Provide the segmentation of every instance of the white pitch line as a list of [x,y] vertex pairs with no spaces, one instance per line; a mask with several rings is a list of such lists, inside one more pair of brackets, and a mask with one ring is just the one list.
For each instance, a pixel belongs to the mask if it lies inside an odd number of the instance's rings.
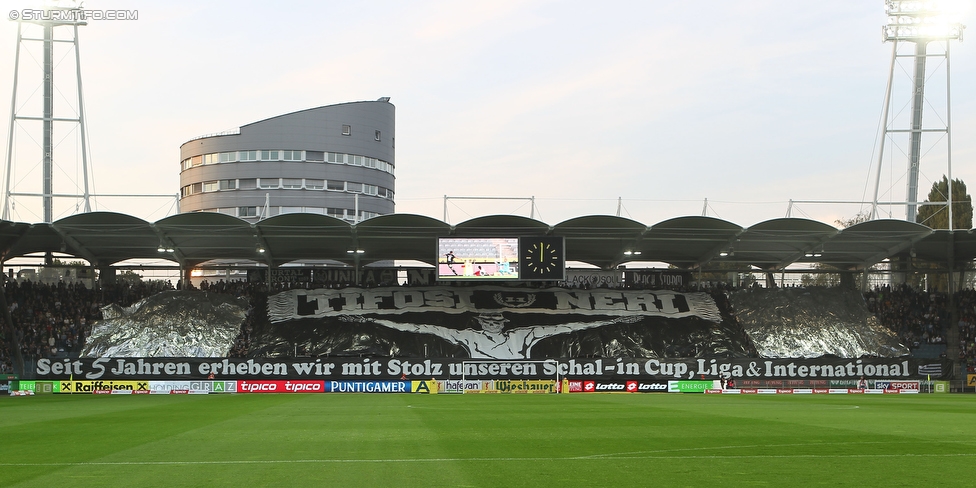
[[632,456],[605,458],[588,456],[574,457],[509,457],[463,458],[345,459],[266,460],[187,461],[157,461],[50,463],[0,463],[0,467],[68,467],[91,466],[136,466],[243,465],[295,464],[413,463],[444,462],[509,462],[518,461],[529,462],[552,461],[609,461],[625,459],[659,459],[663,460],[704,459],[714,460],[729,459],[781,459],[834,458],[943,458],[976,457],[976,453],[869,454],[846,454],[751,455],[701,455],[679,456]]
[[835,442],[811,444],[807,443],[747,445],[715,446],[702,447],[678,448],[655,450],[648,450],[598,454],[583,456],[580,458],[611,458],[617,456],[625,456],[647,454],[653,454],[687,452],[716,450],[735,449],[775,448],[790,447],[810,447],[850,445],[883,444],[889,444],[889,442],[877,441],[856,441],[854,442]]

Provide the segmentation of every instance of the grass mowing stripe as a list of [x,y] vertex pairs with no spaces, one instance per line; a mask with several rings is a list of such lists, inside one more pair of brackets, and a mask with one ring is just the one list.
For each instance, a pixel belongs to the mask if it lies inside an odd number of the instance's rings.
[[[927,395],[862,397],[745,397],[668,394],[574,395],[437,395],[301,394],[295,395],[123,396],[26,397],[0,401],[0,412],[6,426],[0,433],[0,486],[262,486],[266,485],[419,486],[646,486],[740,485],[745,484],[833,486],[966,486],[971,462],[959,461],[976,457],[976,395]],[[31,419],[31,411],[41,412],[40,419]]]
[[976,457],[976,453],[907,453],[903,454],[838,454],[834,455],[818,454],[774,455],[708,455],[662,456],[653,455],[637,456],[633,455],[619,456],[614,455],[598,456],[509,458],[417,458],[395,459],[315,459],[293,460],[234,460],[212,461],[153,461],[131,462],[88,462],[66,463],[0,463],[0,467],[64,467],[87,466],[157,466],[180,465],[243,465],[341,463],[410,463],[465,462],[497,462],[574,461],[591,461],[625,459],[753,459],[780,458],[889,458],[896,457],[913,458],[945,457],[949,458],[964,457]]

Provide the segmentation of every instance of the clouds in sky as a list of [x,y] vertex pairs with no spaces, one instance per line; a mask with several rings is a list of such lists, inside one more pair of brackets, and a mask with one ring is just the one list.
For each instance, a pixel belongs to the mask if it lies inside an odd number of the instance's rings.
[[[177,194],[180,144],[188,139],[289,112],[322,105],[390,96],[397,109],[397,211],[442,217],[444,195],[536,197],[537,217],[551,224],[584,214],[613,214],[621,197],[625,216],[650,224],[675,216],[700,214],[706,197],[710,214],[744,225],[786,215],[789,200],[859,200],[872,198],[877,134],[892,47],[879,36],[885,19],[883,2],[679,1],[307,2],[132,2],[86,1],[86,9],[138,9],[138,21],[93,21],[81,29],[81,53],[96,192]],[[953,174],[976,182],[976,96],[976,47],[957,42],[952,45]],[[458,201],[449,205],[451,223],[490,213],[529,214],[521,201]],[[171,200],[98,199],[98,208],[158,220],[173,211]],[[3,22],[0,31],[0,101],[11,91],[16,22]],[[896,145],[882,179],[882,200],[904,200],[905,161]],[[794,214],[829,222],[858,213],[860,205],[801,204]],[[931,144],[922,165],[921,196],[945,171],[944,142]],[[933,58],[932,114],[925,122],[944,119],[944,75],[937,74],[941,61]],[[902,115],[907,98],[905,68],[897,68],[893,112]],[[35,221],[24,199],[15,220]],[[961,21],[972,26],[976,13],[971,8]],[[36,88],[22,81],[23,99]],[[893,218],[904,218],[904,208],[891,208]],[[21,70],[38,69],[22,60]]]

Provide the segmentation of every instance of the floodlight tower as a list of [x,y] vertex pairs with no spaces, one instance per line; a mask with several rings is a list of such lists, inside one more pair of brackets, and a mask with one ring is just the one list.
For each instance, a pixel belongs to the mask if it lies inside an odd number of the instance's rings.
[[[84,212],[91,212],[89,193],[87,139],[82,92],[82,83],[78,42],[78,27],[86,25],[84,13],[81,9],[80,2],[62,1],[41,10],[11,11],[11,20],[18,21],[17,44],[15,57],[13,91],[7,144],[5,185],[2,218],[7,221],[11,218],[12,196],[41,197],[43,210],[43,222],[53,222],[53,197],[83,198]],[[23,192],[19,193],[12,190],[12,168],[14,164],[14,137],[17,121],[41,122],[41,153],[42,181],[40,193]],[[54,122],[77,124],[80,132],[80,148],[84,179],[83,194],[55,194],[53,174],[56,144],[54,134]],[[21,115],[18,111],[17,88],[20,77],[19,68],[21,50],[24,42],[41,42],[43,51],[42,70],[43,76],[41,82],[43,89],[42,111],[40,115]],[[70,43],[74,52],[77,99],[77,112],[67,117],[56,117],[54,108],[55,90],[54,79],[55,69],[54,48],[56,43]],[[24,24],[40,25],[42,32],[41,38],[22,35]],[[55,38],[55,28],[68,27],[73,32],[70,39]]]
[[[916,222],[919,167],[921,152],[922,134],[926,132],[944,132],[947,143],[947,160],[949,187],[948,205],[950,230],[952,225],[952,210],[951,199],[952,189],[950,121],[949,40],[961,40],[965,26],[951,20],[952,8],[955,3],[951,0],[886,0],[887,25],[883,26],[883,41],[893,43],[892,56],[883,112],[884,130],[878,157],[877,173],[872,212],[872,218],[877,217],[878,194],[885,143],[891,133],[909,133],[909,158],[906,203],[906,220]],[[946,112],[945,126],[937,128],[923,128],[922,121],[923,107],[925,103],[924,90],[926,75],[926,61],[927,57],[944,57],[946,78]],[[896,61],[900,57],[914,57],[914,62],[910,128],[894,129],[889,118],[892,84]],[[898,54],[899,43],[914,43],[914,54]],[[935,41],[944,42],[943,52],[932,53],[928,51],[928,44]]]

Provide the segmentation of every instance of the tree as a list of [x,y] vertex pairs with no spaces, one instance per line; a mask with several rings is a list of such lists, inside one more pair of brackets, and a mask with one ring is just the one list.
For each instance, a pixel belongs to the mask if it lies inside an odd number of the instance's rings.
[[844,228],[848,228],[860,223],[866,222],[871,220],[871,214],[867,211],[863,211],[850,218],[844,219],[836,219],[834,223]]
[[[961,179],[953,179],[952,190],[953,229],[968,230],[972,228],[973,211],[972,198],[967,192],[966,184]],[[949,229],[948,210],[947,205],[924,205],[919,208],[916,222],[934,229]],[[941,180],[934,182],[925,202],[947,202],[948,188],[948,178],[944,175]]]
[[[952,190],[953,230],[968,230],[972,228],[973,208],[971,195],[967,194],[966,184],[961,179],[952,179]],[[944,270],[944,266],[939,263],[922,262],[915,263],[915,267],[919,272],[915,274],[912,285],[920,289],[927,281],[928,289],[948,291],[948,276],[941,272],[930,272],[930,270]],[[949,229],[948,206],[944,203],[940,205],[926,205],[919,208],[916,222],[934,229]],[[934,182],[925,202],[947,202],[948,188],[948,178],[944,175],[941,180]],[[962,263],[961,269],[953,270],[960,273],[958,290],[962,288],[970,263]]]
[[[841,285],[841,273],[835,273],[823,272],[825,273],[805,274],[801,274],[801,285],[807,287],[812,286],[829,287]],[[844,219],[835,219],[835,224],[843,228],[848,228],[860,223],[869,221],[871,216],[870,212],[865,211],[859,213],[852,217]],[[813,267],[814,269],[826,271],[837,270],[835,266],[829,265],[822,263],[814,263]]]

